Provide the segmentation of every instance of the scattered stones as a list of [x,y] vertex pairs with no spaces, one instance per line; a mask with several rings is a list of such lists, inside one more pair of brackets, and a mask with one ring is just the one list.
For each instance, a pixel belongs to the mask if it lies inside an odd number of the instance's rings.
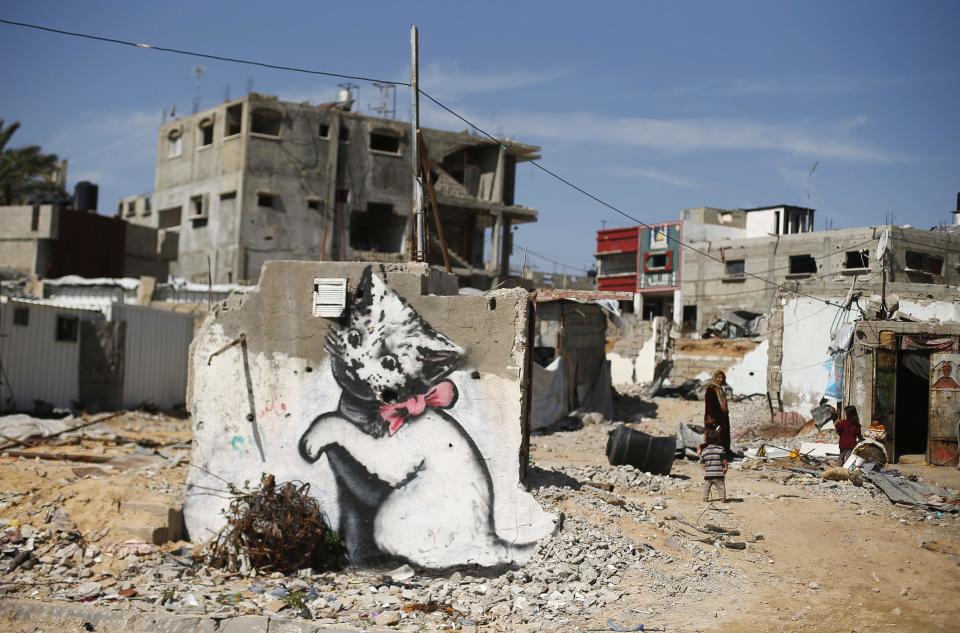
[[399,611],[389,610],[391,611],[384,611],[376,615],[373,619],[374,623],[379,626],[390,626],[398,624],[401,620],[401,615]]

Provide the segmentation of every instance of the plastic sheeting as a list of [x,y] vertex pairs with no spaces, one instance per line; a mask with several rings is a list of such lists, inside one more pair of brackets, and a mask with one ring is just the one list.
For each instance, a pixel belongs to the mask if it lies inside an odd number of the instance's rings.
[[576,385],[576,395],[579,406],[573,411],[569,411],[566,399],[568,391],[566,381],[567,371],[563,357],[558,357],[545,367],[533,362],[532,392],[531,430],[548,428],[569,414],[601,413],[608,420],[613,418],[613,403],[611,393],[611,374],[609,361],[603,361],[595,375],[592,383],[583,383]]
[[839,401],[843,400],[844,382],[844,366],[846,354],[842,352],[834,354],[829,360],[825,361],[824,365],[828,372],[827,383],[824,396]]
[[566,393],[565,374],[563,359],[558,357],[545,368],[534,361],[532,377],[532,396],[531,429],[536,430],[550,427],[568,413],[565,400]]

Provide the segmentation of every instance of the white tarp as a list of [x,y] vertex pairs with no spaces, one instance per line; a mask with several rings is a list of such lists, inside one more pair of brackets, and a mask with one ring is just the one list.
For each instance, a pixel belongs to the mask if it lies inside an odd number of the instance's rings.
[[566,409],[566,398],[565,371],[562,357],[558,357],[546,367],[533,362],[532,389],[531,430],[536,430],[550,427],[568,413]]

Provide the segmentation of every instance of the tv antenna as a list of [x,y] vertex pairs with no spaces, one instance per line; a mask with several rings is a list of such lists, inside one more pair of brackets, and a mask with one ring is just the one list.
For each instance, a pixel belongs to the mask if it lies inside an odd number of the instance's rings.
[[195,114],[199,111],[201,88],[201,82],[205,69],[203,66],[195,66],[192,71],[195,77],[195,93],[193,101],[193,113]]
[[372,112],[376,113],[379,118],[383,118],[396,119],[396,85],[391,83],[375,82],[371,84],[379,90],[379,100],[377,104],[367,104]]
[[820,162],[817,159],[809,171],[808,176],[808,182],[807,201],[809,205],[813,189],[812,180],[814,174]]

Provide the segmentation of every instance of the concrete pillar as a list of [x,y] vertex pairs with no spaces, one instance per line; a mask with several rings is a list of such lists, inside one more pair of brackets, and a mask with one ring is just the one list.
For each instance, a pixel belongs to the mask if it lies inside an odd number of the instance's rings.
[[497,270],[501,260],[502,242],[503,216],[497,213],[491,237],[491,249],[489,258],[485,261],[485,266],[487,270],[492,272]]
[[501,145],[499,152],[492,190],[492,202],[503,204],[504,174],[506,154],[505,150]]
[[498,263],[498,274],[502,276],[509,275],[509,261],[512,241],[511,224],[510,217],[502,217],[502,233],[500,241],[500,251]]
[[678,327],[678,328],[682,326],[683,314],[683,305],[682,290],[678,288],[679,289],[674,290],[673,297],[673,321]]

